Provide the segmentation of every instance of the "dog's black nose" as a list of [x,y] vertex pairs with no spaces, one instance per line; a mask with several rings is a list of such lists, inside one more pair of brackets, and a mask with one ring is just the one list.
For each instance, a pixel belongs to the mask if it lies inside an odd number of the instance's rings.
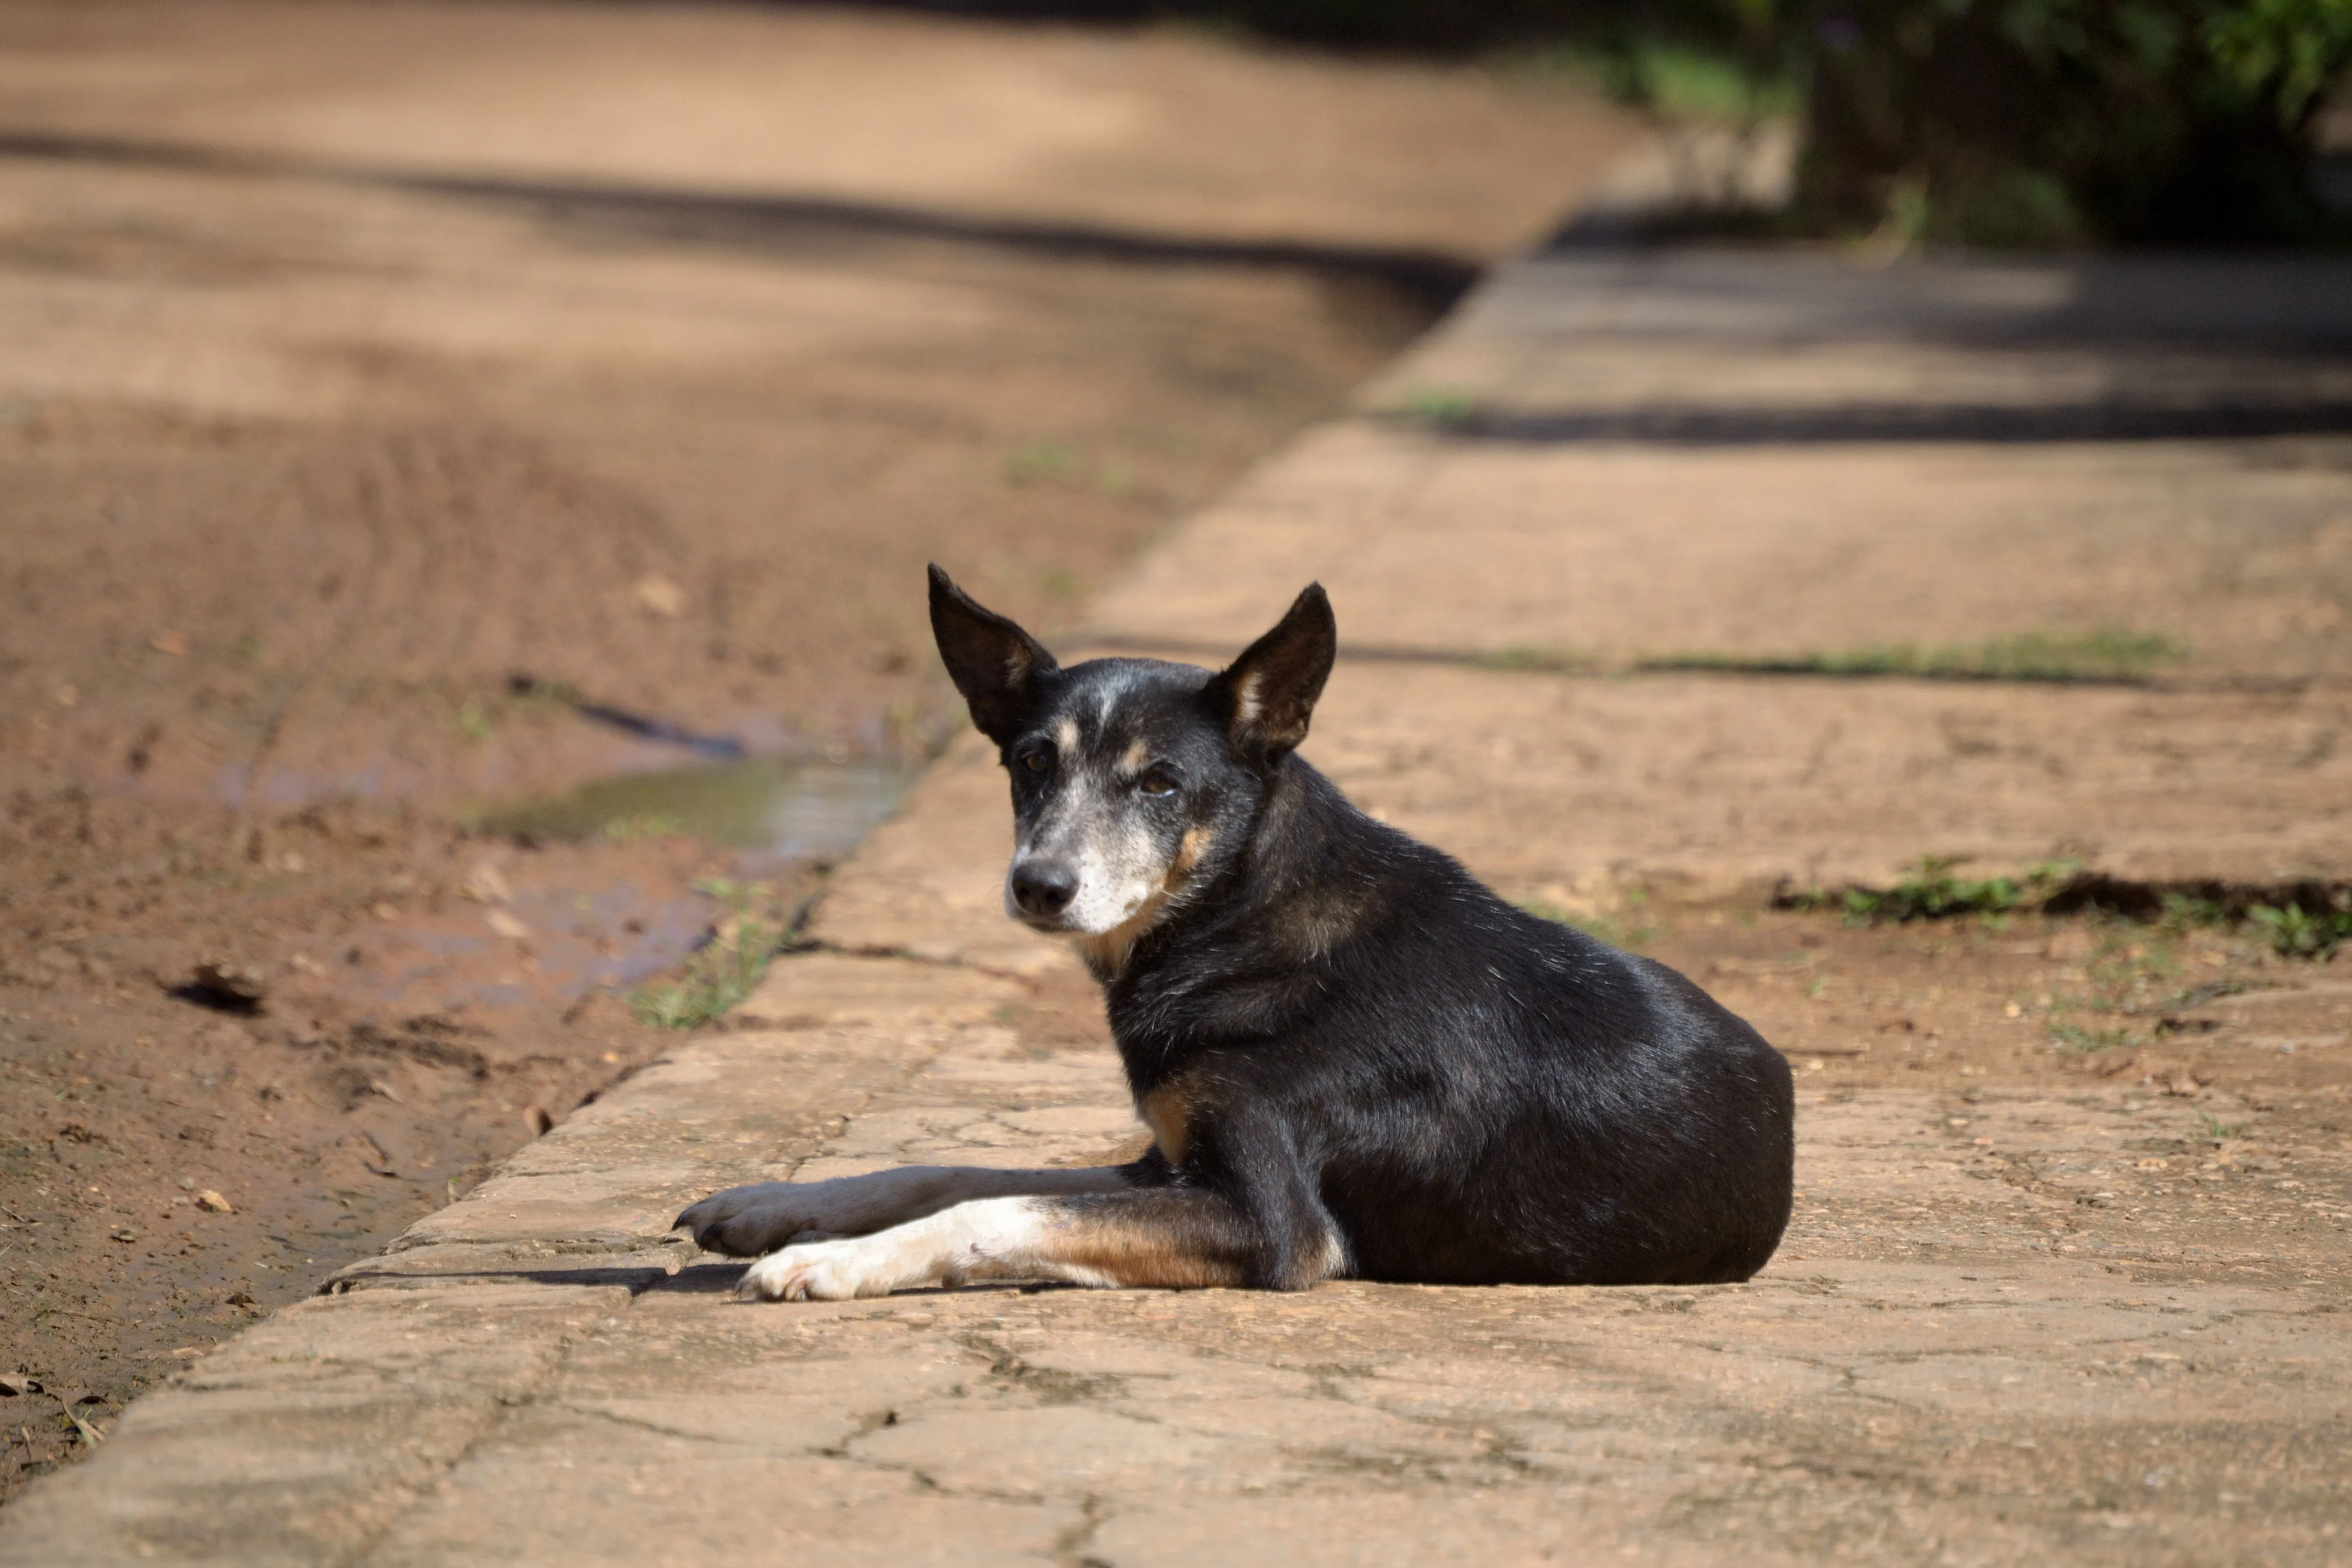
[[1041,918],[1057,915],[1070,903],[1077,889],[1077,878],[1071,868],[1058,861],[1026,861],[1013,867],[1010,881],[1013,900],[1024,913]]

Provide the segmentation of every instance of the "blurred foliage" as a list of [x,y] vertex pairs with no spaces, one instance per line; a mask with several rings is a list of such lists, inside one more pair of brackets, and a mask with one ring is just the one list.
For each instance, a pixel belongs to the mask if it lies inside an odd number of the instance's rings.
[[1802,108],[1809,128],[1795,222],[1811,233],[1875,234],[1896,241],[2003,244],[2270,242],[2347,238],[2347,222],[2318,201],[2312,175],[2314,116],[2352,65],[2352,0],[1027,0],[1030,9],[1181,18],[1230,32],[1342,47],[1479,53],[1575,68],[1597,79],[1621,101],[1670,114],[1748,120]]
[[1789,7],[1774,23],[1809,83],[1808,146],[1800,183],[1800,215],[1817,228],[1895,228],[1904,239],[2000,243],[2278,241],[2324,238],[2342,226],[2317,203],[2311,176],[2313,121],[2324,93],[2352,62],[2351,0],[1815,0]]

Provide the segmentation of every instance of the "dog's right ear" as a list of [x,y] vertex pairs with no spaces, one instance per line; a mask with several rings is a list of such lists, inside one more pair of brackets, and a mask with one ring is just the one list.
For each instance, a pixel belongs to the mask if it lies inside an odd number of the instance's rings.
[[939,651],[955,686],[967,701],[974,724],[1001,746],[1012,741],[1034,709],[1039,679],[1058,669],[1053,657],[1015,622],[977,605],[935,563],[929,567],[930,616]]
[[1231,666],[1210,679],[1203,693],[1213,711],[1225,726],[1234,748],[1265,766],[1277,763],[1305,740],[1314,707],[1334,664],[1337,627],[1326,592],[1319,584],[1310,584],[1297,597],[1281,622],[1256,640]]

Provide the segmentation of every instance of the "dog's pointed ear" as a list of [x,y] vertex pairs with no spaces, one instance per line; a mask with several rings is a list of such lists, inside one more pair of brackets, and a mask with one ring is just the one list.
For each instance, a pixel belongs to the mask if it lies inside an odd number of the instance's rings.
[[1284,757],[1306,739],[1312,711],[1332,668],[1336,648],[1336,625],[1327,595],[1318,582],[1303,590],[1279,624],[1254,642],[1232,665],[1211,679],[1203,695],[1241,755],[1269,764]]
[[1058,669],[1053,657],[1016,623],[975,603],[935,563],[929,567],[930,616],[939,651],[953,682],[967,702],[975,726],[1001,745],[1011,741],[1034,709],[1040,679]]

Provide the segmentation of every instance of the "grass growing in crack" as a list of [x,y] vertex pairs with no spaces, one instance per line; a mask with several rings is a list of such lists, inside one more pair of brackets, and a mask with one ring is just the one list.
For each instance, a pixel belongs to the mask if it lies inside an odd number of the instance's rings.
[[2211,1112],[2200,1108],[2197,1112],[2207,1139],[2218,1142],[2235,1138],[2242,1131],[2242,1125],[2225,1123]]
[[1818,888],[1797,895],[1790,901],[1798,909],[1840,909],[1850,926],[1940,919],[1974,914],[1992,921],[2015,910],[2042,905],[2081,866],[2073,860],[2048,860],[2025,868],[2019,875],[1968,879],[1950,874],[1957,861],[1928,856],[1888,889],[1849,888],[1838,893]]
[[2095,1028],[2063,1022],[2053,1022],[2048,1026],[2051,1037],[2063,1051],[2084,1053],[2104,1051],[2138,1044],[2137,1037],[2124,1027]]
[[695,882],[694,890],[724,902],[730,911],[716,924],[711,938],[689,958],[683,979],[641,986],[631,996],[631,1008],[643,1023],[663,1029],[687,1029],[711,1022],[746,999],[796,928],[797,920],[781,910],[769,885],[713,879]]
[[2230,922],[2228,913],[2223,905],[2213,900],[2175,893],[2162,895],[2159,910],[2153,923],[2165,935],[2174,937],[2183,936],[2194,930],[2224,926]]
[[1412,390],[1404,397],[1403,411],[1412,419],[1441,428],[1459,427],[1472,422],[1478,411],[1476,401],[1467,392],[1453,387],[1423,387]]
[[1644,668],[1856,676],[1905,676],[1940,679],[2036,681],[2111,680],[2144,679],[2156,666],[2187,657],[2187,646],[2168,635],[2101,628],[2084,632],[2034,632],[1968,644],[1923,647],[1911,644],[1871,645],[1779,657],[1725,656],[1696,653],[1645,661]]
[[1584,673],[1599,668],[1599,662],[1593,657],[1570,649],[1533,644],[1514,644],[1496,649],[1471,653],[1465,660],[1472,668],[1509,672],[1562,674]]
[[2168,635],[2106,628],[2084,632],[2037,632],[1958,645],[1871,644],[1841,649],[1748,654],[1698,650],[1616,660],[1549,645],[1518,644],[1467,656],[1466,662],[1476,668],[1538,673],[1583,674],[1605,669],[1628,673],[1703,673],[2053,682],[2126,682],[2146,679],[2158,666],[2186,658],[2189,647]]
[[2283,909],[2265,904],[2253,905],[2247,912],[2248,922],[2282,956],[2317,959],[2330,958],[2347,939],[2352,939],[2352,910],[2326,910],[2306,913],[2298,903],[2290,902]]

